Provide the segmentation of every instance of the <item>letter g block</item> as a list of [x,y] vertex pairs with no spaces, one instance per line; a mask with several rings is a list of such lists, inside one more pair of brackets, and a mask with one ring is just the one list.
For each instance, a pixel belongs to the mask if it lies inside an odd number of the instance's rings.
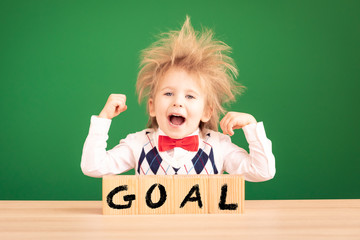
[[138,181],[137,177],[135,176],[124,175],[120,177],[117,175],[107,175],[103,177],[103,215],[131,215],[138,214],[138,203],[137,199]]

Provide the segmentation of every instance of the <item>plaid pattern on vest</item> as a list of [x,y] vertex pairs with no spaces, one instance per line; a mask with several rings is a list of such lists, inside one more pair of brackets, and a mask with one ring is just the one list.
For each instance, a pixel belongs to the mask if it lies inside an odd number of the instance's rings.
[[200,147],[198,151],[191,161],[186,161],[184,165],[177,168],[173,167],[165,161],[163,161],[158,151],[158,147],[154,145],[154,142],[149,135],[149,132],[146,132],[149,141],[143,146],[141,154],[138,161],[137,173],[141,175],[171,175],[204,174],[219,174],[215,164],[214,158],[213,147],[207,142],[210,138],[210,132],[206,136],[206,140],[205,140],[199,144]]

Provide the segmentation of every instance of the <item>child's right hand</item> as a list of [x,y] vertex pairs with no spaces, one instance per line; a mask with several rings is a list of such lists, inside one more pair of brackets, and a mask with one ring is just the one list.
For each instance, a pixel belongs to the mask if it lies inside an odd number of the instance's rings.
[[125,111],[127,109],[126,102],[126,96],[122,94],[111,94],[108,99],[103,109],[99,115],[100,118],[104,118],[111,119],[117,116],[121,113]]

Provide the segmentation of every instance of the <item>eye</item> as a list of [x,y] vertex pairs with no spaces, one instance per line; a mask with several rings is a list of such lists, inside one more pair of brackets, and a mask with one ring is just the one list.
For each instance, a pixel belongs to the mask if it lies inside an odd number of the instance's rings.
[[186,95],[186,98],[189,99],[194,99],[196,98],[192,95]]
[[166,96],[172,96],[174,94],[170,92],[167,92],[163,94]]

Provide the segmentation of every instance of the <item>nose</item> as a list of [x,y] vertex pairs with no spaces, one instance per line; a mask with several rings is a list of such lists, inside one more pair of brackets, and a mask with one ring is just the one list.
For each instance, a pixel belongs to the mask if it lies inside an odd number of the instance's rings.
[[181,97],[177,97],[174,99],[173,106],[176,107],[183,107],[184,106],[183,103],[183,99],[182,101]]
[[176,107],[183,107],[183,105],[181,104],[174,103],[173,106]]
[[172,105],[175,107],[183,107],[183,105],[176,102]]

